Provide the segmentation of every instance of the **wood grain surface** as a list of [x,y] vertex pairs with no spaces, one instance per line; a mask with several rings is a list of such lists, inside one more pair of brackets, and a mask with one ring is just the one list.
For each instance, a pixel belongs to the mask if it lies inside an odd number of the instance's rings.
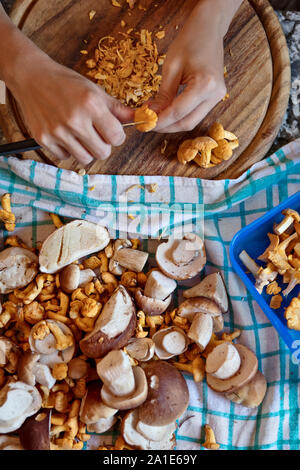
[[[140,133],[133,128],[126,128],[127,140],[121,147],[114,149],[110,158],[104,162],[96,161],[87,168],[88,173],[189,176],[207,178],[236,177],[252,164],[263,158],[278,132],[288,101],[290,81],[289,59],[284,36],[276,16],[267,0],[254,0],[250,2],[245,0],[234,19],[225,40],[225,63],[228,72],[226,83],[230,98],[220,102],[192,132],[172,134]],[[81,49],[87,49],[91,56],[99,39],[108,34],[116,36],[121,29],[120,23],[123,18],[129,27],[144,28],[157,32],[160,25],[166,32],[166,38],[157,42],[160,53],[165,52],[177,33],[176,25],[182,26],[197,0],[177,2],[173,0],[157,1],[145,1],[148,7],[146,11],[134,9],[129,17],[127,8],[113,8],[109,0],[87,0],[83,2],[76,0],[17,0],[11,15],[14,21],[33,41],[53,58],[83,74],[87,72],[85,61],[87,57],[80,54]],[[177,148],[183,140],[205,133],[209,125],[216,120],[222,122],[224,127],[238,135],[241,144],[231,159],[210,169],[202,169],[193,163],[184,166],[178,163],[176,156]],[[5,133],[9,141],[21,140],[15,138],[19,130],[21,136],[29,137],[16,103],[10,94],[8,98],[9,109],[0,113]],[[28,158],[50,161],[60,167],[77,171],[80,167],[73,158],[61,163],[44,151],[23,154]],[[89,20],[88,12],[94,8],[97,12],[93,22]],[[165,139],[169,142],[165,154],[161,154],[160,149]]]

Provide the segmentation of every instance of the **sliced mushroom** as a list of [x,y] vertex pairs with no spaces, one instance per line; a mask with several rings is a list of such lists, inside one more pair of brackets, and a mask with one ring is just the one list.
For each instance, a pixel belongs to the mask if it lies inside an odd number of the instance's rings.
[[228,342],[224,342],[224,343],[217,345],[208,355],[206,359],[206,372],[212,375],[217,378],[222,379],[227,379],[231,377],[237,373],[241,365],[241,361],[239,353],[236,347],[232,343]]
[[173,423],[183,414],[187,407],[189,402],[189,394],[187,385],[185,380],[179,371],[169,363],[158,360],[144,364],[143,366],[148,382],[148,395],[146,400],[139,408],[139,421],[150,426],[164,426]]
[[205,277],[200,283],[189,289],[184,292],[184,298],[205,297],[210,299],[214,301],[220,308],[223,313],[227,312],[228,308],[228,298],[226,290],[222,276],[219,272],[215,272]]
[[4,435],[0,435],[0,450],[24,450],[24,449],[21,444],[20,440],[18,436]]
[[126,248],[132,247],[132,244],[130,240],[124,239],[119,239],[114,242],[113,251],[113,255],[110,259],[109,264],[109,271],[115,275],[122,275],[126,268],[121,266],[115,258],[116,253],[121,249]]
[[102,381],[107,387],[111,393],[119,397],[121,397],[133,393],[135,386],[135,380],[129,356],[123,350],[114,350],[109,352],[106,356],[97,363],[97,372]]
[[106,228],[96,224],[83,220],[75,220],[65,225],[64,225],[53,232],[43,243],[39,255],[40,271],[46,273],[54,273],[77,260],[94,252],[100,251],[106,247],[110,241],[109,234]]
[[232,392],[225,393],[226,398],[236,403],[249,408],[255,408],[259,406],[262,402],[266,393],[267,387],[267,383],[265,378],[263,374],[258,370],[255,375],[250,382],[246,383],[245,385]]
[[141,289],[137,287],[135,294],[135,300],[138,306],[142,311],[148,315],[153,316],[160,315],[165,312],[170,304],[172,299],[171,295],[164,300],[161,300],[148,297],[143,294]]
[[213,320],[211,316],[207,314],[201,313],[196,313],[194,317],[190,328],[187,334],[188,337],[197,344],[201,351],[205,349],[211,338],[213,333]]
[[108,406],[116,408],[120,410],[132,409],[139,406],[146,400],[148,389],[145,373],[140,366],[133,367],[133,371],[135,382],[135,387],[134,392],[126,396],[117,396],[112,393],[106,385],[103,385],[101,392],[101,397],[104,403]]
[[139,361],[144,362],[151,360],[154,354],[155,348],[155,344],[151,338],[131,338],[126,346],[126,350],[130,356]]
[[33,370],[36,363],[39,360],[40,356],[38,353],[33,353],[29,351],[22,354],[19,360],[18,365],[18,376],[19,380],[29,385],[34,386],[35,386],[36,382],[36,378],[34,373]]
[[136,426],[136,430],[141,434],[142,434],[145,439],[158,442],[158,441],[162,441],[169,438],[176,430],[176,422],[168,424],[169,425],[163,426],[150,426],[140,421],[138,421]]
[[54,385],[56,383],[56,379],[53,376],[51,372],[50,368],[47,364],[39,363],[41,362],[37,362],[34,364],[33,371],[37,383],[42,385],[46,387],[50,390]]
[[100,381],[96,381],[88,382],[87,391],[81,402],[81,405],[79,415],[81,421],[86,424],[90,424],[97,423],[101,419],[108,419],[112,417],[116,414],[118,410],[114,408],[108,406],[104,404],[101,398],[101,391],[102,385]]
[[81,270],[78,264],[70,264],[63,269],[60,274],[60,282],[61,288],[64,292],[68,293],[72,293],[76,289],[79,287],[85,286],[88,282],[92,281],[95,276],[94,270],[88,269]]
[[42,400],[40,395],[37,389],[20,381],[7,383],[1,390],[0,393],[0,433],[7,433],[12,432],[20,428],[26,418],[33,415],[41,408]]
[[196,234],[186,234],[182,240],[178,239],[170,238],[167,243],[161,243],[156,250],[156,260],[159,267],[164,274],[172,279],[183,280],[192,278],[198,274],[203,268],[206,262],[206,256],[203,241]]
[[145,252],[134,249],[128,248],[123,248],[119,250],[114,254],[114,260],[118,263],[123,267],[131,271],[138,272],[142,271],[147,261],[149,254]]
[[111,429],[119,419],[115,416],[110,416],[112,417],[105,418],[101,418],[95,423],[93,423],[87,424],[87,431],[89,432],[93,432],[99,434],[101,434]]
[[242,387],[252,380],[256,373],[258,368],[258,363],[257,359],[255,355],[251,350],[244,346],[239,344],[235,345],[239,353],[241,361],[240,367],[237,373],[231,377],[223,380],[215,377],[211,374],[207,374],[206,378],[209,387],[218,392],[233,392]]
[[0,336],[0,367],[4,367],[8,372],[13,373],[16,371],[16,365],[14,364],[10,364],[10,358],[12,354],[12,352],[15,357],[17,363],[18,358],[20,355],[20,351],[17,345],[12,341],[6,337],[4,336]]
[[51,409],[41,409],[38,413],[26,419],[19,431],[20,442],[25,450],[50,450],[50,436],[51,414]]
[[27,249],[19,247],[10,247],[0,252],[0,294],[6,294],[11,292],[15,289],[17,289],[27,286],[34,278],[38,271],[38,257],[31,251]]
[[143,450],[170,450],[174,448],[176,444],[176,441],[174,433],[170,431],[174,427],[173,423],[167,427],[163,427],[164,432],[166,429],[170,430],[168,435],[168,431],[161,440],[151,440],[146,438],[142,433],[137,430],[138,425],[140,425],[139,418],[139,414],[138,409],[130,411],[124,418],[122,422],[121,429],[122,436],[126,443],[130,446],[136,449]]
[[47,319],[48,320],[43,320],[37,323],[32,327],[29,338],[29,344],[32,351],[40,354],[39,362],[47,365],[51,367],[60,362],[68,363],[73,357],[75,349],[75,340],[71,329],[65,324],[57,320]]
[[286,215],[283,220],[274,227],[274,232],[276,235],[280,235],[284,233],[293,223],[294,222],[294,218],[290,215]]
[[134,333],[136,325],[136,320],[135,307],[130,296],[124,286],[120,285],[115,291],[103,308],[101,313],[96,322],[93,331],[87,334],[80,342],[80,347],[82,351],[87,357],[98,358],[102,357],[110,351],[114,349],[119,349],[125,346]]
[[160,300],[164,300],[169,297],[172,292],[176,289],[177,285],[176,281],[166,276],[158,270],[153,270],[149,275],[146,282],[144,290],[144,295],[151,298]]
[[151,337],[155,344],[155,352],[158,357],[163,360],[169,359],[186,351],[189,343],[189,341],[185,334],[185,332],[178,327],[171,326],[158,331]]
[[189,298],[180,304],[178,308],[177,314],[182,317],[187,318],[191,323],[196,313],[202,313],[207,314],[213,317],[219,317],[222,313],[220,307],[212,300],[208,298],[204,297],[195,297],[193,298]]

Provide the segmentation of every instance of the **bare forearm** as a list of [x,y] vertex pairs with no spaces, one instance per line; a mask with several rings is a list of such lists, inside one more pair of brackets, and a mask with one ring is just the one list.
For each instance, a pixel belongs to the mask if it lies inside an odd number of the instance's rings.
[[0,80],[4,80],[9,88],[14,88],[16,82],[22,79],[22,76],[35,58],[39,55],[39,59],[44,55],[19,29],[15,27],[5,12],[1,4],[0,5]]
[[206,15],[207,17],[207,21],[210,25],[213,21],[217,25],[222,36],[224,37],[235,14],[242,3],[243,0],[200,0],[193,13],[193,16],[198,16],[198,13],[202,17]]

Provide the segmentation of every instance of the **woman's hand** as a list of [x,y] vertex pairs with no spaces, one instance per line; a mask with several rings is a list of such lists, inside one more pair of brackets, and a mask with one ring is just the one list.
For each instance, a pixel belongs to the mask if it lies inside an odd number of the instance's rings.
[[[226,33],[231,20],[237,8],[241,4],[241,0],[230,0],[225,2],[221,0],[204,0],[199,2],[168,51],[163,67],[162,76],[162,81],[158,95],[149,106],[159,114],[158,124],[155,130],[159,132],[167,133],[192,130],[226,94],[226,89],[224,78],[223,38]],[[184,89],[179,93],[181,85]]]
[[125,141],[125,134],[120,122],[127,122],[133,119],[133,111],[106,94],[100,87],[73,71],[56,63],[47,57],[43,57],[39,62],[28,69],[24,74],[23,80],[15,83],[12,91],[19,104],[27,126],[32,136],[36,141],[59,159],[64,159],[72,155],[80,162],[85,165],[91,162],[93,158],[103,160],[109,157],[112,146],[120,146]]

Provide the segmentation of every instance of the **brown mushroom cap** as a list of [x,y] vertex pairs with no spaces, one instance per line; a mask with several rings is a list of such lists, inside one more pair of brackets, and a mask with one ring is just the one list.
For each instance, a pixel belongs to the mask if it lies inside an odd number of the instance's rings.
[[69,293],[73,292],[74,290],[78,288],[80,277],[80,269],[79,265],[75,264],[70,264],[63,269],[60,274],[60,283],[61,287],[64,292]]
[[171,423],[175,421],[183,414],[187,407],[189,402],[189,391],[185,380],[180,372],[173,366],[169,363],[157,360],[158,361],[152,361],[143,366],[148,382],[148,395],[146,401],[139,407],[139,420],[146,424],[154,426],[163,426]]
[[252,380],[256,373],[258,369],[258,361],[254,353],[249,349],[243,345],[237,343],[235,346],[239,353],[241,361],[241,366],[237,373],[231,377],[227,379],[222,380],[217,378],[210,374],[206,376],[208,386],[217,392],[228,392],[233,392],[242,387]]
[[148,389],[145,373],[142,368],[138,366],[133,366],[133,372],[135,380],[135,391],[125,396],[117,396],[112,393],[106,385],[103,385],[101,392],[101,397],[103,401],[106,405],[110,407],[114,407],[120,410],[124,410],[131,409],[135,408],[139,406],[146,400]]
[[[162,243],[157,247],[156,254],[156,261],[159,267],[164,274],[169,277],[176,280],[184,280],[192,278],[196,276],[203,268],[206,262],[206,256],[204,244],[202,244],[202,249],[195,251],[195,257],[191,261],[186,264],[180,265],[176,265],[172,257],[173,252],[183,240],[178,239],[170,238],[167,243]],[[191,234],[185,234],[188,236]]]
[[263,374],[258,370],[253,379],[245,385],[239,388],[233,392],[229,392],[225,394],[226,398],[236,403],[249,408],[254,408],[259,406],[262,402],[264,398],[267,388],[267,383],[265,378]]
[[192,297],[182,302],[179,306],[177,312],[179,316],[186,318],[190,321],[192,321],[195,314],[199,312],[199,313],[203,313],[208,314],[213,317],[221,316],[222,312],[218,305],[211,299],[204,297]]
[[34,415],[26,419],[25,421],[19,430],[20,441],[25,450],[50,450],[50,433],[51,413],[51,409],[41,409]]
[[33,370],[36,363],[39,360],[40,356],[38,353],[33,353],[29,351],[24,353],[23,353],[19,359],[18,364],[18,376],[19,380],[29,385],[34,386],[36,382],[36,378]]
[[96,381],[89,382],[87,387],[87,391],[81,402],[80,413],[80,420],[84,423],[89,424],[96,423],[100,419],[106,419],[111,417],[115,415],[118,410],[114,408],[108,406],[104,404],[101,398],[101,392],[102,384],[100,380]]

